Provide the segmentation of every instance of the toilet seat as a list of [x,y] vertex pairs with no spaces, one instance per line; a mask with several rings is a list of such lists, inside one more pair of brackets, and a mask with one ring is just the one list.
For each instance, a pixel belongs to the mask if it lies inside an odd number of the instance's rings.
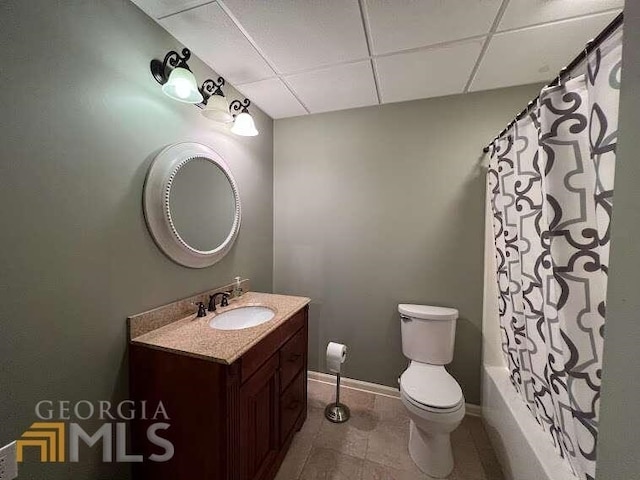
[[400,379],[400,388],[409,402],[421,409],[443,413],[457,410],[465,403],[461,388],[454,378],[450,375],[442,365],[433,365],[412,361],[410,366],[402,375]]
[[405,393],[401,397],[418,409],[424,414],[430,413],[442,415],[447,414],[451,414],[456,412],[464,408],[465,404],[463,400],[453,407],[449,408],[442,408],[434,407],[422,404],[411,398],[407,394],[401,390],[401,393]]

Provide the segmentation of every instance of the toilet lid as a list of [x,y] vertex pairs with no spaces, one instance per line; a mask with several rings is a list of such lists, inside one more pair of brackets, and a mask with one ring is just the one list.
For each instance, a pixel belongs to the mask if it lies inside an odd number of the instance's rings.
[[453,407],[459,404],[463,397],[462,391],[459,385],[453,377],[445,370],[444,366],[424,364],[416,362],[412,362],[410,366],[402,375],[400,381],[400,385],[405,394],[414,401],[425,406],[444,409]]
[[454,320],[458,318],[458,310],[453,308],[424,305],[408,304],[398,304],[398,312],[412,318],[432,320]]

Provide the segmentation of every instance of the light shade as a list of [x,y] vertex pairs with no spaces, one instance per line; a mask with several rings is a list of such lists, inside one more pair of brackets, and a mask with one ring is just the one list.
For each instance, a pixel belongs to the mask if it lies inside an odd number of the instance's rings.
[[162,91],[171,98],[182,102],[195,104],[203,101],[203,97],[198,89],[195,77],[189,70],[181,67],[177,67],[171,71],[167,82],[162,87]]
[[236,116],[234,123],[230,131],[241,136],[257,136],[259,133],[255,126],[254,120],[249,113],[243,112]]
[[202,111],[202,115],[213,121],[226,124],[232,122],[233,118],[229,111],[229,105],[225,97],[221,95],[213,94],[215,95],[210,96],[205,107]]

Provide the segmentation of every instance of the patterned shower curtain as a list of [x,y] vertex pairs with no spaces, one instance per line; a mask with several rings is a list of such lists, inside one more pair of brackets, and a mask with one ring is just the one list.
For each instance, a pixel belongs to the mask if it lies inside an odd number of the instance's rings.
[[502,344],[512,383],[541,427],[548,433],[558,453],[567,460],[574,473],[581,479],[594,479],[595,471],[610,233],[618,121],[618,102],[620,85],[622,27],[589,56],[586,73],[559,86],[543,89],[536,107],[492,145],[488,184],[493,220]]

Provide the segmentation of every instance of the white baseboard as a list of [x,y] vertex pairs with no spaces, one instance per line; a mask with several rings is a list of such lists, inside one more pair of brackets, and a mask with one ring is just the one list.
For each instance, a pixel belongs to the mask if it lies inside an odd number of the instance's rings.
[[[400,389],[387,386],[344,377],[341,377],[341,387],[358,390],[377,395],[395,398],[400,398]],[[335,375],[312,371],[308,371],[308,376],[309,380],[315,381],[328,384],[335,385]],[[481,406],[474,404],[466,403],[465,407],[467,415],[480,417],[482,413]]]
[[[341,387],[357,390],[379,395],[396,398],[400,398],[400,394],[399,389],[387,386],[343,377],[341,377]],[[335,385],[335,375],[312,371],[308,371],[308,378],[320,382]]]
[[466,403],[465,405],[465,409],[466,415],[477,417],[482,417],[482,408],[481,406],[476,404]]

